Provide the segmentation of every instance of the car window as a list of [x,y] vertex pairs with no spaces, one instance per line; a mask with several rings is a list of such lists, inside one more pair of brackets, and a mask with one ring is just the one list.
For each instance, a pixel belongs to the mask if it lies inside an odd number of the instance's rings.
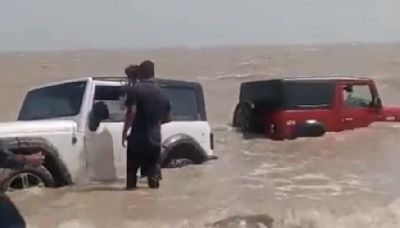
[[172,118],[177,121],[191,121],[200,120],[200,116],[199,105],[197,94],[195,88],[185,87],[178,87],[168,86],[166,87],[162,87],[162,90],[169,100],[171,105]]
[[332,103],[334,92],[334,83],[330,82],[286,82],[284,86],[284,92],[285,108],[294,109],[305,109],[312,108],[310,109],[323,108],[329,108]]
[[86,86],[86,82],[72,82],[38,89],[30,91],[26,96],[21,109],[18,119],[21,120],[36,120],[56,118],[75,116],[80,113],[83,98]]
[[[197,93],[195,89],[190,87],[166,86],[161,87],[162,91],[166,96],[170,102],[171,106],[172,117],[174,121],[191,121],[200,120],[200,116],[199,105],[197,97]],[[124,98],[120,97],[121,93],[121,86],[96,86],[95,97],[94,102],[103,102],[108,106],[110,117],[103,122],[119,122],[124,121],[125,113]]]
[[348,107],[369,107],[372,103],[373,98],[369,85],[345,85],[342,87],[343,95],[343,104]]
[[95,91],[94,101],[93,104],[99,102],[103,102],[106,104],[109,111],[109,118],[105,120],[102,121],[104,122],[123,122],[125,117],[125,106],[123,97],[119,96],[121,95],[121,88],[123,87],[117,86],[96,86]]

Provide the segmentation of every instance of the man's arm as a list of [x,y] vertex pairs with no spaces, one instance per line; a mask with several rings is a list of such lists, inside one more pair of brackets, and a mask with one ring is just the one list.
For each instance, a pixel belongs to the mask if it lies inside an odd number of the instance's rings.
[[137,99],[135,90],[132,87],[128,94],[127,93],[127,98],[125,106],[126,106],[126,111],[124,125],[122,135],[122,142],[123,146],[125,146],[125,142],[127,139],[128,130],[130,129],[135,118],[136,114],[136,105]]
[[15,169],[24,167],[26,163],[26,159],[25,158],[23,155],[15,155],[8,151],[2,148],[0,148],[0,168],[7,168],[11,169],[11,168]]
[[36,166],[42,164],[45,158],[41,152],[40,151],[37,153],[29,155],[17,155],[13,153],[6,148],[0,143],[0,168],[17,169],[22,168],[26,165],[31,165]]
[[128,131],[131,127],[136,115],[136,106],[128,106],[126,111],[124,124],[123,131],[123,137],[125,137],[126,139]]

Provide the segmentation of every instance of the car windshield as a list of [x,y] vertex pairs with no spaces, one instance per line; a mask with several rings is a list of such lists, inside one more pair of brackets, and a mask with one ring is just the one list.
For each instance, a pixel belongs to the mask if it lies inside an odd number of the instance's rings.
[[30,91],[25,98],[19,115],[18,120],[36,120],[56,118],[66,117],[73,116],[77,115],[80,111],[85,90],[86,86],[85,80],[80,82],[74,82],[42,88]]

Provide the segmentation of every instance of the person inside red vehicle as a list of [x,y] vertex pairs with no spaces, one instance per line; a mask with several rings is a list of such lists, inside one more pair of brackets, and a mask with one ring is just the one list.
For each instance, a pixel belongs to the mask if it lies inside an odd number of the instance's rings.
[[[27,165],[37,166],[42,164],[44,160],[44,155],[40,152],[30,155],[15,155],[5,147],[2,141],[0,139],[0,168],[7,168],[16,169],[21,168]],[[0,192],[0,227],[21,228],[26,228],[26,223],[22,216],[19,212],[17,208],[13,203],[4,193]]]
[[352,85],[347,85],[343,87],[343,97],[345,105],[349,107],[367,107],[371,106],[372,98],[370,102],[364,98],[358,96],[358,94],[354,95],[354,89]]

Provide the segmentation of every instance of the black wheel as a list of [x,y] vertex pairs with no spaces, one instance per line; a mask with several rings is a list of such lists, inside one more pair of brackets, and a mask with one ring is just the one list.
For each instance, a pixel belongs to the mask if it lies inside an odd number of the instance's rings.
[[[44,162],[43,167],[30,168],[20,169],[19,172],[23,172],[23,171],[35,173],[40,173],[37,175],[46,176],[51,176],[54,181],[54,185],[47,184],[50,182],[45,182],[48,186],[55,187],[60,187],[72,184],[71,176],[66,166],[59,156],[57,148],[56,148],[49,142],[46,139],[33,137],[20,137],[16,138],[4,138],[2,139],[4,146],[14,153],[19,154],[25,155],[34,153],[38,151],[42,151],[46,157]],[[0,170],[0,186],[4,179],[2,173],[5,171]],[[18,171],[14,171],[6,170],[7,177]]]
[[294,139],[298,137],[319,137],[324,135],[326,131],[324,126],[323,123],[320,122],[315,120],[308,120],[304,122],[297,125],[296,126],[293,130],[292,134],[291,135],[291,139]]
[[298,137],[295,132],[292,131],[291,134],[286,138],[289,140],[296,140]]
[[0,189],[3,191],[14,191],[27,189],[33,187],[54,187],[54,180],[52,176],[48,170],[45,167],[41,166],[40,167],[30,168],[26,168],[18,170],[3,170],[1,174],[0,174],[3,178],[0,183]]
[[197,145],[189,142],[184,142],[184,140],[180,143],[172,146],[166,150],[162,156],[161,161],[161,167],[166,168],[177,168],[182,167],[193,164],[200,164],[206,161],[207,157],[204,152],[199,149]]
[[179,168],[194,164],[196,164],[193,161],[187,158],[178,158],[174,159],[171,159],[168,163],[166,167],[167,168]]

